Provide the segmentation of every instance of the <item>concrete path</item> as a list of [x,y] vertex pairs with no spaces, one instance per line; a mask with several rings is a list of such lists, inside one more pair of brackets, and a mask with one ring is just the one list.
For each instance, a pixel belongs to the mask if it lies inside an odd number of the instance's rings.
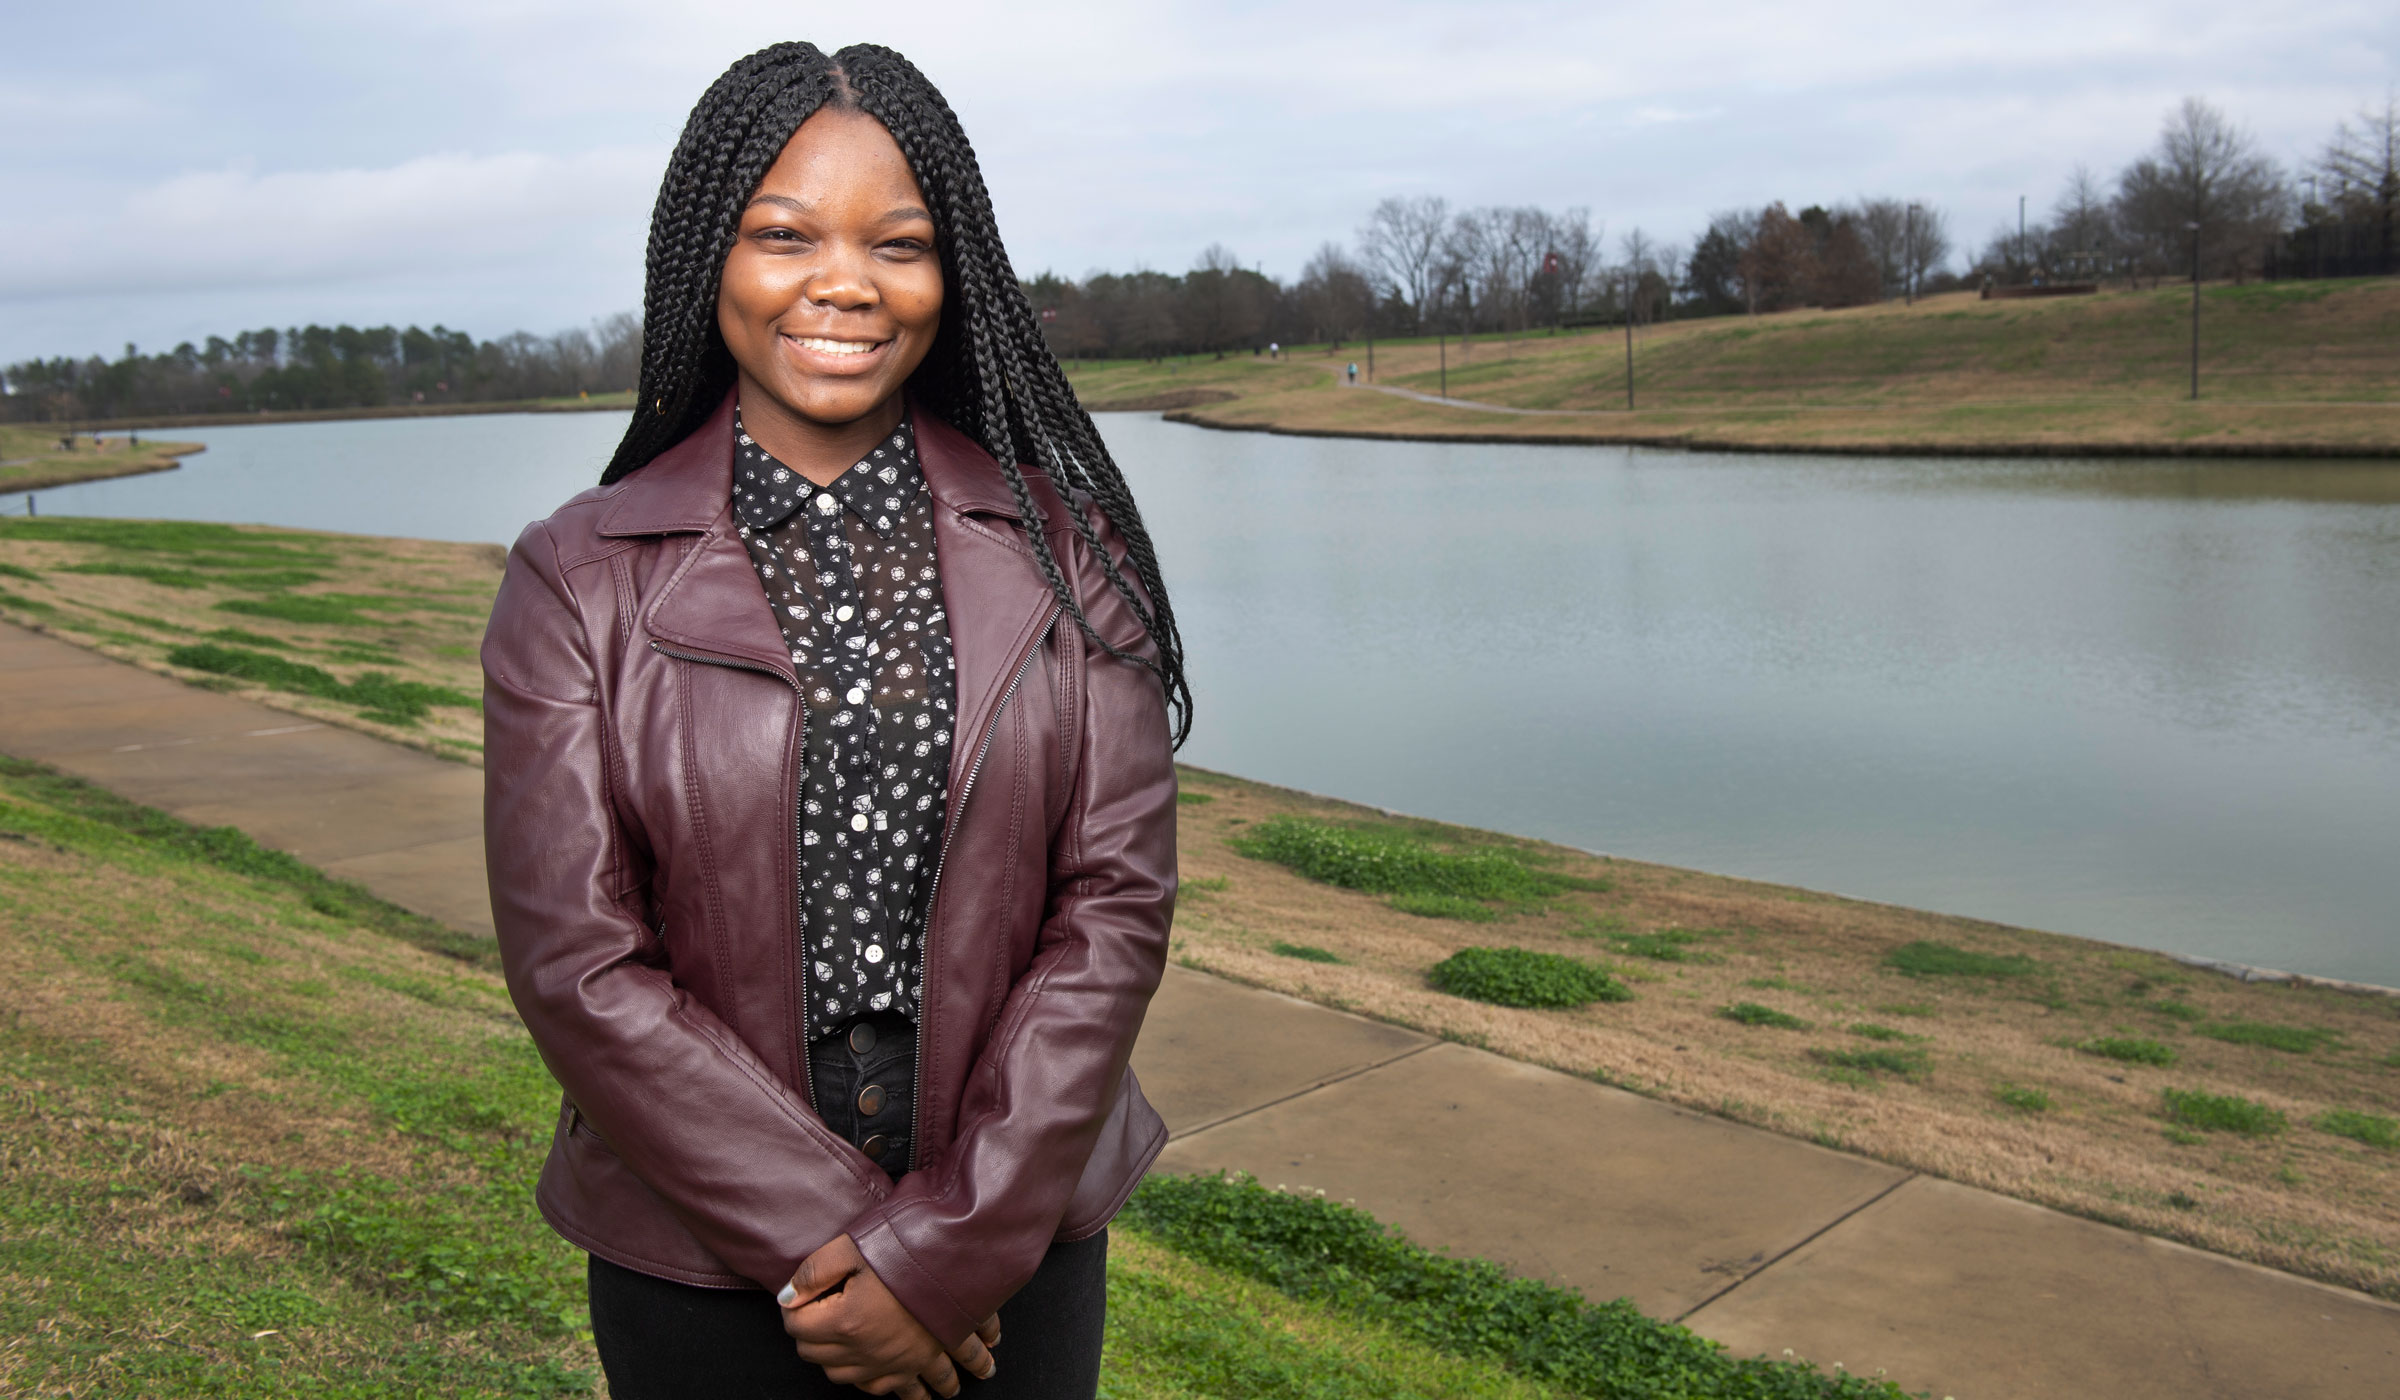
[[[1136,1069],[1173,1130],[1163,1170],[1247,1170],[1265,1181],[1353,1200],[1419,1240],[1674,1318],[1745,1353],[1795,1353],[1959,1400],[2387,1397],[2400,1370],[2400,1307],[1684,1110],[1597,1084],[1182,969],[1171,969],[1136,1051]],[[455,927],[486,931],[477,770],[165,679],[0,622],[0,752],[41,760],[193,821],[231,825]]]

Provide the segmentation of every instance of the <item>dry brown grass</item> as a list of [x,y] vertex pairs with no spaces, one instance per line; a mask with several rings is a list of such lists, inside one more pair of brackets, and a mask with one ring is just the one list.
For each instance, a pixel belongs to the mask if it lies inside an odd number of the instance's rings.
[[[2400,1001],[2236,982],[2151,954],[2060,936],[1535,845],[1563,871],[1611,881],[1607,894],[1576,893],[1489,925],[1420,918],[1232,852],[1226,841],[1244,826],[1281,813],[1388,825],[1386,813],[1189,769],[1185,790],[1214,800],[1182,808],[1181,854],[1187,892],[1180,906],[1173,953],[1186,965],[1491,1049],[1711,1113],[2385,1296],[2400,1297],[2400,1157],[2307,1126],[2324,1109],[2400,1112]],[[1510,1010],[1431,991],[1424,972],[1460,946],[1513,945],[1603,961],[1634,979],[1636,1001],[1569,1012]],[[2280,1137],[2176,1139],[2161,1114],[2162,1088],[2241,1094],[2285,1111],[2293,1127]],[[1875,1048],[1851,1024],[1877,1024],[1924,1037],[1933,1072],[1919,1081],[1840,1082],[1808,1050]],[[2021,979],[1909,978],[1882,965],[1887,951],[1919,939],[2037,959],[2038,973]],[[2253,1020],[2326,1029],[2340,1045],[2301,1056],[2194,1035],[2162,1003],[2189,1007],[2208,1021]],[[1689,946],[1707,960],[1670,964],[1613,949],[1608,930],[1711,930]],[[2159,1038],[2181,1054],[2172,1069],[2130,1065],[2077,1052],[2074,1043],[2103,1034]],[[1806,1032],[1735,1024],[1718,1010],[1748,1000],[1810,1021]],[[2043,1091],[2054,1106],[2039,1114],[2005,1106],[1993,1094],[2005,1084]],[[1345,960],[1337,966],[1278,956],[1275,941],[1323,947]],[[1438,841],[1486,842],[1490,835],[1408,821]]]
[[1194,404],[1171,415],[1202,426],[1344,436],[1637,444],[1760,450],[2395,456],[2400,450],[2400,280],[2211,287],[2205,293],[2201,402],[2188,402],[2188,290],[2173,287],[2050,300],[1984,302],[1962,292],[1916,303],[1679,321],[1637,331],[1634,360],[1637,411],[1625,411],[1624,341],[1613,331],[1378,343],[1375,384],[1532,412],[1505,413],[1337,387],[1342,364],[1367,360],[1363,346],[1297,348],[1281,362],[1240,357],[1077,366],[1073,383],[1093,406],[1162,406],[1175,394]]
[[[242,584],[238,576],[185,567],[186,558],[215,558],[205,543],[184,551],[132,550],[103,541],[60,541],[39,532],[66,522],[0,522],[0,616],[155,672],[243,696],[321,722],[347,727],[453,758],[480,761],[482,720],[475,709],[435,706],[413,725],[381,722],[349,703],[234,681],[168,664],[170,649],[234,631],[282,645],[220,635],[214,640],[318,667],[346,680],[375,671],[476,696],[482,692],[477,648],[506,557],[500,546],[235,526],[197,528],[228,531],[242,539],[279,543],[325,560],[315,581],[265,592]],[[386,598],[349,623],[302,623],[226,610],[268,597],[320,597],[330,594]],[[67,572],[78,566],[156,567],[174,582],[124,574]],[[107,533],[114,522],[78,521],[72,524]]]
[[125,438],[106,438],[97,444],[84,436],[72,450],[60,447],[61,432],[53,425],[0,425],[0,495],[41,490],[83,481],[142,474],[175,468],[181,458],[205,450],[198,443],[165,441],[132,444]]

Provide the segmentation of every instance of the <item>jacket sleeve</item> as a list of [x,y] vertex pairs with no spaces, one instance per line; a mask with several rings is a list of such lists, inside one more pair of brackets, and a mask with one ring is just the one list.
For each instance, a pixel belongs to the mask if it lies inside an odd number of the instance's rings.
[[[885,1285],[944,1345],[955,1345],[1030,1279],[1050,1244],[1116,1098],[1143,1015],[1163,973],[1176,883],[1176,784],[1163,688],[1151,670],[1078,641],[1088,648],[1071,802],[1051,852],[1048,905],[1033,958],[1002,1006],[997,1027],[968,1080],[952,1149],[934,1170],[908,1174],[890,1200],[860,1214],[848,1230]],[[1126,652],[1156,656],[1136,619],[1077,538],[1073,587],[1095,629]],[[1131,581],[1115,531],[1094,511],[1102,538]]]
[[546,1063],[582,1116],[639,1178],[663,1199],[698,1240],[738,1273],[771,1290],[788,1282],[800,1259],[889,1192],[888,1177],[830,1132],[715,1013],[687,996],[654,961],[658,942],[641,917],[649,860],[628,841],[611,796],[612,756],[592,656],[574,599],[544,524],[530,526],[512,551],[485,639],[485,834],[492,906],[511,997]]

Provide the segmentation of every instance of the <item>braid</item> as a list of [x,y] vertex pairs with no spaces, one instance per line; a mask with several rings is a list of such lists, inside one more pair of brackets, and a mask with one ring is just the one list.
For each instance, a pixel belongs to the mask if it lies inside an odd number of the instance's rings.
[[[640,397],[634,419],[601,480],[606,484],[636,470],[704,424],[734,380],[736,370],[716,326],[716,294],[744,205],[797,127],[821,107],[862,110],[885,126],[913,170],[933,215],[946,287],[942,327],[909,385],[934,411],[987,450],[1009,483],[1039,570],[1058,602],[1086,637],[1109,655],[1151,669],[1165,685],[1176,747],[1189,735],[1192,705],[1181,638],[1150,538],[1128,486],[1050,350],[1005,251],[979,164],[954,112],[936,88],[902,55],[879,45],[854,45],[829,58],[811,45],[787,42],[735,62],[695,105],[662,181],[648,244]],[[1155,647],[1156,659],[1128,653],[1098,634],[1062,572],[1020,463],[1046,470],[1069,503],[1072,525]],[[1088,501],[1122,537],[1135,580],[1126,579],[1081,501]]]

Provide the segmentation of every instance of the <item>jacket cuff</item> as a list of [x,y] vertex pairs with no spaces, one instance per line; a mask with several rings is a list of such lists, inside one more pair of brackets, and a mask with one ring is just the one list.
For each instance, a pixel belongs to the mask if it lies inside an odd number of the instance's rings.
[[854,1223],[850,1234],[864,1259],[889,1291],[947,1350],[957,1348],[983,1319],[969,1316],[934,1274],[921,1264],[902,1242],[882,1206],[869,1213],[873,1219]]

